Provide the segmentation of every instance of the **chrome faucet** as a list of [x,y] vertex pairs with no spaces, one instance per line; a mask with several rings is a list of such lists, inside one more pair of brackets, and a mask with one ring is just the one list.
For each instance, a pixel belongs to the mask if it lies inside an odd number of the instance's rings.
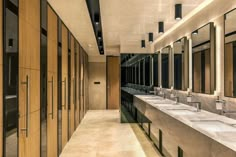
[[217,110],[221,110],[221,115],[232,114],[236,114],[236,110],[227,110],[227,106],[226,108],[227,104],[226,106],[226,101],[221,99],[219,99],[219,96],[216,101],[216,108]]
[[179,97],[175,94],[177,93],[172,90],[171,93],[170,98],[175,99],[175,103],[173,104],[178,104],[179,102]]
[[163,92],[162,88],[160,88],[159,95],[163,97],[164,100],[166,98],[166,94]]
[[192,106],[196,108],[196,112],[200,112],[201,110],[201,102],[189,102]]

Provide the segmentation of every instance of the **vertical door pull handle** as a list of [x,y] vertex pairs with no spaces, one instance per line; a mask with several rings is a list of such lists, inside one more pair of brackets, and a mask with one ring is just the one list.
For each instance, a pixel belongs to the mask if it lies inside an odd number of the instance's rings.
[[64,83],[64,105],[61,106],[65,108],[63,109],[66,110],[66,103],[67,105],[66,100],[66,95],[67,97],[66,88],[66,78],[63,79],[65,80],[61,82]]
[[51,103],[51,113],[48,114],[51,115],[52,119],[54,118],[54,88],[53,90],[54,86],[54,80],[52,75],[51,81],[48,81],[48,83],[51,83],[51,95],[52,93],[51,98],[52,99],[51,101],[52,105]]
[[21,84],[26,86],[26,127],[21,129],[21,131],[27,132],[26,133],[26,137],[28,137],[29,133],[29,121],[30,107],[29,103],[30,101],[30,93],[29,89],[30,91],[29,84],[29,78],[27,74],[26,77],[26,81],[21,82]]

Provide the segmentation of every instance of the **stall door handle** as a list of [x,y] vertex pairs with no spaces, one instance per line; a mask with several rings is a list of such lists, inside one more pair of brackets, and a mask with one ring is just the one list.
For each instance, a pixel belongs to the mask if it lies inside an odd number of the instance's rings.
[[30,82],[29,84],[29,78],[27,74],[26,77],[26,81],[21,82],[21,84],[26,86],[26,127],[21,129],[21,131],[27,132],[26,133],[26,137],[28,137],[29,131],[29,120],[30,106],[29,104],[30,100],[30,93],[29,89],[30,90],[29,86]]
[[61,106],[65,108],[63,109],[66,110],[66,103],[67,105],[66,100],[66,95],[67,97],[66,90],[66,78],[63,79],[65,80],[61,82],[64,83],[64,105]]
[[51,101],[52,105],[51,103],[51,113],[48,114],[51,115],[52,119],[54,118],[54,88],[53,90],[54,86],[54,80],[52,75],[51,81],[48,81],[48,83],[51,83],[51,95],[52,93],[51,98],[52,99]]

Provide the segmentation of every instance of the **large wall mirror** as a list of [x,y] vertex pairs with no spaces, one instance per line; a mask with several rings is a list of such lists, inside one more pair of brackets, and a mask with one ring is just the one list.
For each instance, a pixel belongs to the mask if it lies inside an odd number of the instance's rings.
[[184,37],[174,42],[173,46],[174,66],[174,89],[177,90],[186,90],[188,87],[188,46],[187,39],[188,38]]
[[192,33],[192,69],[192,84],[193,92],[199,93],[212,94],[214,93],[215,87],[215,35],[215,29],[213,23],[208,23],[208,24],[196,30]]
[[161,52],[161,80],[162,88],[169,88],[171,85],[171,79],[170,75],[171,69],[170,71],[171,65],[170,59],[171,50],[171,46],[166,46],[168,47],[163,48]]
[[236,24],[235,25],[236,18],[236,9],[233,10],[229,12],[230,13],[225,14],[225,44],[224,63],[224,93],[226,97],[236,97],[236,67]]

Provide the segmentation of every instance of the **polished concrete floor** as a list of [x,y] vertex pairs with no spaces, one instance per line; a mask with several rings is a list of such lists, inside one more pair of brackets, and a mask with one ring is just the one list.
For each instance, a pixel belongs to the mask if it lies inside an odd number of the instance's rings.
[[88,111],[85,117],[80,125],[77,129],[68,143],[65,147],[60,157],[160,157],[160,156],[154,147],[151,142],[141,128],[136,124],[120,123],[120,114],[118,110],[104,110],[99,111]]

